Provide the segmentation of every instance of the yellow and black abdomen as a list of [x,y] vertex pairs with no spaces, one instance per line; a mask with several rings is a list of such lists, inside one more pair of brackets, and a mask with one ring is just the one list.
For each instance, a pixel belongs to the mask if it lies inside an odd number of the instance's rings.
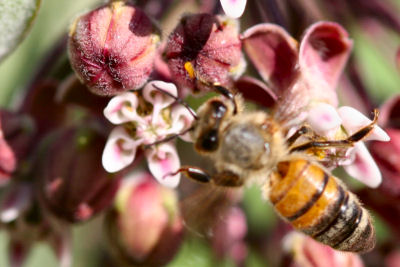
[[375,244],[375,235],[374,230],[369,213],[360,204],[355,195],[350,192],[339,183],[336,178],[316,164],[304,159],[295,159],[288,161],[280,162],[277,167],[277,171],[272,174],[269,192],[269,198],[276,211],[296,229],[303,232],[317,240],[336,249],[361,253],[371,250]]

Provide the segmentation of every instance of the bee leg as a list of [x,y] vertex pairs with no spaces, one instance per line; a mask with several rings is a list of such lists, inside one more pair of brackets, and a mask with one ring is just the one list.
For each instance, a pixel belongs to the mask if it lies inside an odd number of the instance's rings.
[[202,169],[198,167],[188,166],[183,166],[175,172],[167,175],[167,176],[171,175],[175,175],[179,173],[182,173],[189,178],[197,182],[205,184],[207,183],[211,183],[218,186],[233,187],[238,187],[243,185],[244,181],[237,175],[229,171],[224,171],[211,175]]
[[306,134],[313,132],[313,130],[308,126],[305,125],[300,128],[292,135],[286,141],[288,146],[291,147],[295,142],[298,138]]
[[374,120],[368,125],[362,128],[350,136],[346,139],[342,140],[320,141],[311,141],[292,148],[291,147],[290,152],[300,151],[304,151],[311,148],[321,149],[332,148],[339,148],[352,147],[355,143],[364,139],[371,133],[374,128],[377,121],[379,112],[376,108],[374,111]]
[[198,167],[188,166],[182,166],[181,168],[174,172],[166,175],[166,176],[170,176],[178,174],[178,173],[182,173],[189,178],[197,182],[202,183],[209,183],[212,181],[212,177],[207,172],[202,169]]

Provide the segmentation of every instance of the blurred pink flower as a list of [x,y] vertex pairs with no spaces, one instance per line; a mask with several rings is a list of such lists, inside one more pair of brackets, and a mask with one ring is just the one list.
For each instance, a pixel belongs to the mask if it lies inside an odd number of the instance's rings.
[[110,247],[117,260],[127,263],[148,266],[160,266],[172,259],[181,243],[183,234],[183,222],[179,212],[177,195],[173,190],[166,188],[155,182],[151,174],[147,172],[135,172],[125,178],[115,200],[115,208],[108,214],[106,222],[108,237],[110,241]]
[[303,234],[296,232],[291,232],[285,237],[284,242],[285,250],[293,255],[293,261],[291,267],[365,267],[359,255],[355,253],[345,252],[336,250],[326,245],[322,244]]
[[[316,134],[330,140],[339,140],[344,139],[369,124],[370,120],[354,108],[348,107],[338,107],[336,88],[339,79],[351,51],[352,43],[345,29],[333,22],[319,22],[311,25],[305,32],[299,48],[296,41],[282,28],[276,25],[267,23],[254,26],[243,33],[242,38],[245,50],[262,77],[269,87],[277,100],[275,117],[290,129],[289,134],[292,133],[302,125],[308,124]],[[371,187],[377,187],[381,181],[381,174],[376,164],[362,142],[358,142],[354,147],[347,149],[326,149],[325,154],[327,167],[335,167],[342,164],[350,175]],[[389,141],[389,136],[380,128],[376,126],[366,140]],[[270,96],[269,91],[263,90]]]
[[[102,162],[105,169],[109,172],[116,172],[128,166],[134,161],[137,149],[145,145],[151,145],[145,152],[150,170],[156,179],[164,185],[171,187],[177,186],[181,175],[165,176],[179,169],[180,163],[176,149],[172,141],[153,145],[152,144],[173,135],[181,133],[190,127],[193,121],[193,117],[190,111],[186,108],[180,105],[172,105],[176,100],[169,95],[177,96],[177,89],[174,84],[160,81],[152,81],[145,86],[140,97],[136,94],[131,92],[124,93],[111,99],[104,111],[105,117],[112,123],[118,125],[111,133],[109,137],[103,153]],[[143,111],[143,105],[150,104],[152,107],[151,113],[147,114]],[[181,135],[182,140],[190,141],[188,135]],[[158,88],[166,92],[161,92]]]

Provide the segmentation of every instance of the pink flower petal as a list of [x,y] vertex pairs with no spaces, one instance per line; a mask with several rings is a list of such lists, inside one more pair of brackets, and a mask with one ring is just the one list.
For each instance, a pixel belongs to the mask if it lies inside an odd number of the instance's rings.
[[[175,97],[179,96],[178,95],[177,89],[175,85],[176,84],[160,81],[152,81],[148,83],[147,83],[143,90],[143,96],[145,100],[153,104],[153,105],[157,105],[161,106],[161,109],[167,107],[172,104],[176,100],[167,94],[169,93]],[[168,93],[164,93],[161,91],[164,91]],[[161,89],[162,90],[157,90],[157,88]]]
[[136,111],[138,104],[138,100],[136,94],[129,92],[127,92],[120,95],[113,97],[108,104],[104,110],[104,115],[111,123],[116,124],[121,124],[130,121],[136,121],[142,119],[137,115]]
[[175,146],[171,143],[165,143],[153,148],[148,150],[146,155],[148,163],[149,168],[154,177],[163,185],[171,188],[175,187],[179,184],[180,178],[180,173],[172,176],[167,175],[178,170],[180,166],[180,161]]
[[353,152],[351,153],[355,153],[355,157],[354,161],[351,165],[343,166],[346,171],[349,175],[365,184],[370,187],[375,188],[379,186],[382,180],[381,173],[377,165],[363,142],[358,142],[355,146]]
[[279,98],[276,95],[266,84],[261,81],[250,76],[243,76],[235,82],[235,86],[242,95],[246,100],[250,100],[262,106],[267,107],[273,107]]
[[[167,134],[176,134],[180,133],[185,130],[190,128],[194,120],[193,116],[191,114],[187,108],[180,105],[179,106],[175,106],[172,110],[171,115],[172,121],[171,125],[173,126],[169,129],[168,128]],[[190,142],[192,141],[189,133],[180,136],[179,137],[185,141]]]
[[102,157],[102,164],[105,170],[109,172],[116,172],[124,168],[133,162],[135,157],[137,148],[142,142],[142,140],[133,140],[123,127],[116,127],[110,134],[104,149]]
[[400,95],[396,95],[392,97],[381,106],[380,110],[379,123],[385,127],[391,127],[400,129]]
[[274,24],[265,23],[263,24],[259,24],[250,28],[243,33],[242,38],[245,50],[250,59],[262,77],[277,95],[281,95],[283,91],[291,85],[297,76],[297,72],[296,68],[298,56],[297,42],[281,27]]
[[[172,83],[169,83],[161,81],[152,81],[145,86],[143,90],[143,96],[145,100],[153,104],[152,123],[155,124],[163,118],[160,115],[161,110],[171,105],[176,100],[167,94],[170,94],[176,97],[178,95],[176,86]],[[159,91],[161,90],[165,91],[166,93]],[[160,90],[157,90],[158,87]]]
[[337,112],[335,108],[331,105],[324,103],[319,103],[311,108],[308,115],[307,121],[310,125],[313,130],[318,134],[324,136],[329,137],[336,132],[336,130],[341,126],[342,121]]
[[[339,116],[343,119],[342,125],[350,135],[354,133],[369,124],[372,121],[357,110],[351,107],[343,106],[338,109]],[[390,138],[385,131],[378,126],[375,126],[371,133],[365,140],[369,140],[388,141],[391,139]]]
[[[303,78],[307,80],[309,85],[314,87],[323,94],[325,94],[329,91],[334,91],[337,85],[339,77],[341,74],[351,51],[352,46],[352,42],[348,37],[346,30],[336,23],[330,22],[320,22],[312,24],[306,31],[305,35],[300,45],[299,56],[299,65]],[[331,101],[329,93],[327,96],[327,100],[332,102],[335,107],[338,104]]]
[[247,0],[221,0],[221,5],[226,15],[231,18],[239,18],[243,13],[244,12]]

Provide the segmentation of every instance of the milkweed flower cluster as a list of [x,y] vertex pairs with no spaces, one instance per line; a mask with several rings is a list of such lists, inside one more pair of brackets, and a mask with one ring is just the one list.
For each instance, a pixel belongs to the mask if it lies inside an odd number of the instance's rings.
[[[242,37],[245,50],[262,77],[271,86],[271,90],[276,96],[277,113],[276,117],[293,130],[288,132],[290,134],[304,124],[309,125],[316,134],[323,137],[327,140],[339,140],[344,139],[372,122],[368,118],[354,108],[345,106],[339,107],[336,91],[337,84],[351,50],[352,44],[347,33],[340,25],[330,22],[319,22],[310,26],[306,31],[298,49],[296,41],[281,27],[271,24],[262,24],[254,26],[243,33]],[[342,164],[350,175],[371,187],[377,187],[381,182],[381,174],[375,162],[362,142],[358,142],[353,148],[326,150],[327,166],[332,168]],[[376,126],[366,140],[389,141],[389,137],[380,127]],[[286,57],[284,61],[279,60]]]
[[[297,146],[310,141],[343,141],[373,122],[364,113],[374,110],[371,103],[354,107],[340,105],[338,88],[354,44],[344,27],[335,22],[320,20],[305,27],[300,19],[295,31],[288,26],[291,13],[309,15],[303,9],[314,1],[299,1],[296,5],[289,1],[267,1],[268,12],[260,15],[275,18],[277,23],[259,23],[257,14],[263,11],[257,1],[235,0],[192,1],[200,13],[186,13],[177,18],[175,12],[166,12],[191,1],[109,1],[77,18],[70,28],[67,41],[50,55],[47,63],[27,88],[27,92],[16,112],[0,110],[0,183],[4,188],[0,202],[0,225],[10,236],[10,261],[13,266],[21,266],[33,245],[43,240],[51,245],[62,267],[72,266],[71,228],[78,223],[84,223],[105,212],[104,229],[110,253],[110,265],[160,266],[169,263],[187,239],[184,235],[187,209],[193,214],[201,205],[219,213],[200,218],[207,226],[205,240],[217,260],[233,260],[237,266],[243,266],[254,253],[254,246],[260,251],[270,247],[281,264],[289,254],[289,266],[364,266],[359,255],[340,253],[309,238],[277,223],[269,230],[279,241],[256,230],[253,221],[255,205],[227,207],[227,203],[240,202],[241,193],[233,200],[225,197],[218,199],[217,188],[208,188],[206,194],[190,182],[180,185],[181,161],[193,161],[200,166],[207,165],[193,153],[179,147],[177,137],[191,143],[191,133],[196,124],[197,115],[191,108],[213,95],[218,87],[226,89],[225,96],[239,93],[250,106],[268,112],[285,130],[288,138],[302,127],[311,129],[292,144]],[[328,170],[343,166],[347,173],[369,187],[358,192],[363,202],[372,207],[395,229],[400,221],[392,216],[398,209],[400,191],[399,172],[399,97],[382,105],[379,123],[383,129],[375,124],[367,137],[349,146],[307,149],[307,153]],[[360,6],[359,20],[375,5],[380,15],[385,14],[395,29],[391,12],[374,0],[369,5],[356,1]],[[239,19],[246,20],[252,26],[240,33]],[[330,2],[336,17],[342,1]],[[168,35],[161,33],[171,21],[176,24]],[[294,37],[300,30],[305,32],[298,43]],[[348,3],[345,10],[354,12],[354,4]],[[64,52],[68,53],[69,62],[62,61]],[[373,141],[369,151],[364,141]],[[290,7],[283,13],[278,12],[283,6]],[[283,245],[284,253],[275,253]],[[144,157],[148,165],[140,164]]]
[[[180,175],[167,175],[179,169],[180,163],[173,141],[152,145],[153,143],[163,140],[171,135],[178,134],[190,128],[193,120],[193,115],[188,109],[181,105],[173,105],[177,96],[177,89],[174,84],[161,81],[151,81],[143,89],[140,96],[130,91],[112,98],[104,111],[105,117],[112,123],[118,125],[111,133],[104,150],[102,160],[104,168],[110,172],[116,172],[126,167],[134,161],[137,151],[142,146],[151,145],[145,152],[150,170],[156,179],[164,185],[171,187],[178,186]],[[186,135],[180,135],[180,137],[188,141],[190,137]]]

